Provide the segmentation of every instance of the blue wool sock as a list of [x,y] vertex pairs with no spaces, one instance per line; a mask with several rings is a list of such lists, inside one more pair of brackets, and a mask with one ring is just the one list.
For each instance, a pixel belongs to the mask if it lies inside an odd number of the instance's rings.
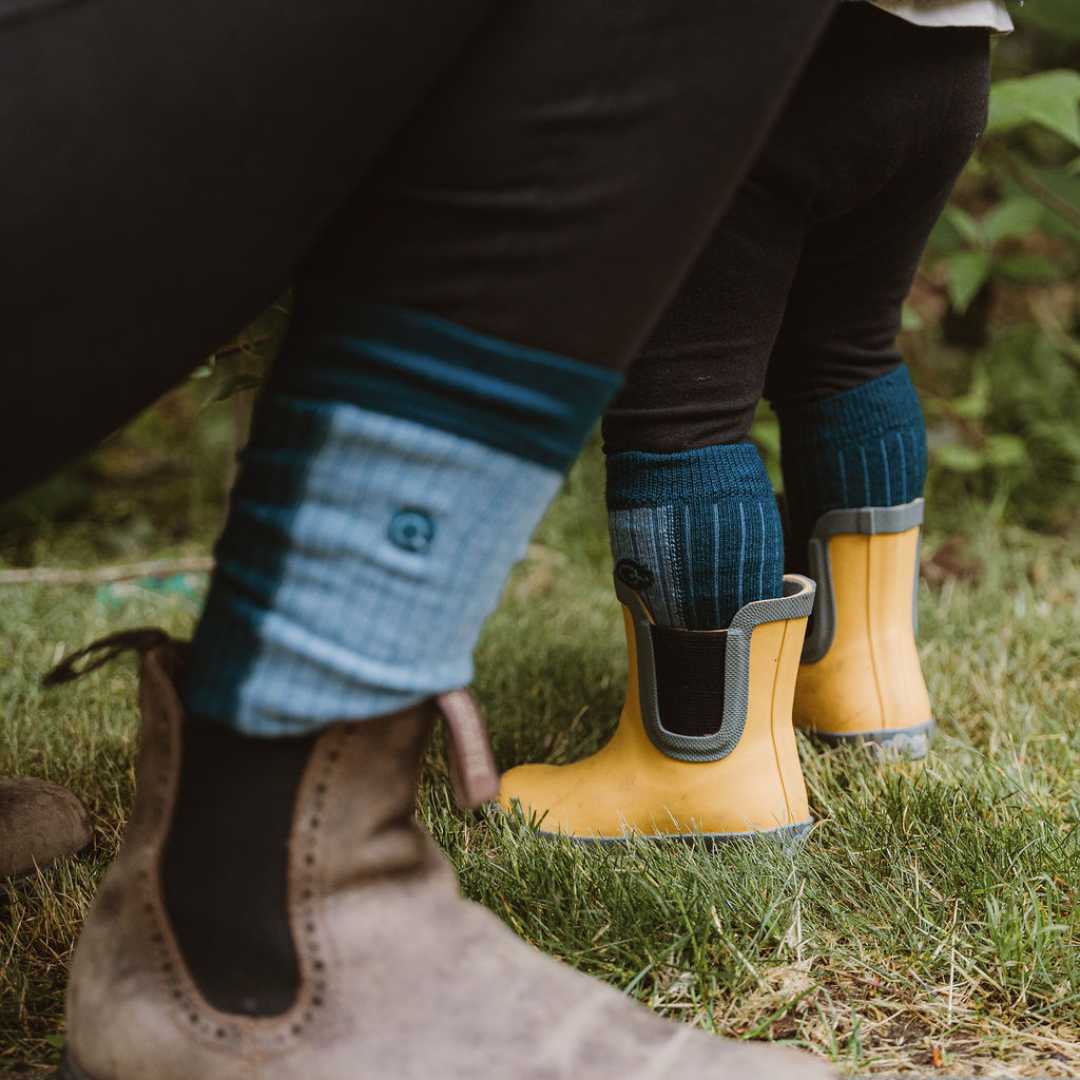
[[896,506],[909,502],[923,495],[927,468],[926,434],[921,405],[907,369],[905,365],[855,388],[818,401],[776,408],[781,427],[782,459],[788,527],[789,567],[798,570],[806,566],[808,541],[818,517],[833,509]]
[[421,314],[371,306],[346,314],[347,334],[340,326],[294,336],[262,397],[223,535],[204,616],[195,636],[184,702],[191,713],[256,736],[306,734],[338,720],[387,714],[471,680],[473,645],[530,535],[619,380],[615,374],[538,351],[515,346]]
[[610,537],[618,575],[642,594],[658,624],[697,630],[727,628],[735,612],[746,603],[782,595],[783,545],[781,522],[766,470],[755,446],[746,443],[708,447],[672,454],[625,452],[607,458],[607,497]]

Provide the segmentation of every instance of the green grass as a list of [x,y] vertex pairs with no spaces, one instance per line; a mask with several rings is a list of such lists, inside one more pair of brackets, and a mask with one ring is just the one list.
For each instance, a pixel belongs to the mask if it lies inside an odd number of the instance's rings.
[[[679,1020],[738,1037],[779,1039],[811,1048],[853,1072],[1080,1076],[1080,617],[1080,544],[1004,526],[987,507],[949,508],[949,529],[962,535],[980,574],[922,590],[922,653],[941,729],[927,764],[878,767],[858,754],[802,749],[817,826],[800,851],[735,845],[714,856],[683,846],[588,850],[540,839],[520,823],[453,810],[440,745],[433,748],[422,797],[421,815],[458,867],[466,894],[492,908],[527,940]],[[0,1064],[48,1065],[57,1056],[65,969],[83,913],[116,846],[132,792],[136,718],[131,664],[114,664],[71,688],[44,694],[37,680],[62,652],[118,627],[154,622],[186,635],[197,605],[183,593],[28,586],[0,591],[0,772],[30,773],[67,783],[86,799],[95,823],[91,856],[12,887],[0,918]],[[486,630],[478,655],[477,691],[488,713],[499,763],[572,760],[600,745],[614,725],[625,681],[621,623],[610,588],[598,459],[593,452],[575,470]],[[86,558],[93,530],[84,524],[36,534],[31,556],[40,563]],[[175,542],[159,527],[130,553],[146,557]],[[206,540],[201,534],[182,541],[188,553]],[[926,547],[931,553],[945,537],[931,531]]]

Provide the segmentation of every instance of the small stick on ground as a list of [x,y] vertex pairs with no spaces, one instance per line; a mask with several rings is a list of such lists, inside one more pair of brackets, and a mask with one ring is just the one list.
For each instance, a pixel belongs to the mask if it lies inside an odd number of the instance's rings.
[[208,555],[167,560],[155,560],[87,569],[74,569],[39,567],[23,569],[0,570],[0,586],[32,584],[65,585],[99,584],[146,578],[165,578],[179,574],[208,573],[212,570],[214,562]]

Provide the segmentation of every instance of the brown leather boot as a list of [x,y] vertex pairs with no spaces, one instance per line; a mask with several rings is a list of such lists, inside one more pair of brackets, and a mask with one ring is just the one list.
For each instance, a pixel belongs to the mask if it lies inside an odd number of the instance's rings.
[[59,858],[76,853],[89,844],[91,836],[87,814],[81,803],[71,792],[60,786],[40,779],[0,777],[0,879],[16,876],[47,866]]
[[[825,1065],[796,1051],[724,1040],[662,1020],[620,994],[544,956],[521,941],[490,912],[461,898],[451,868],[413,818],[416,783],[434,708],[430,703],[389,717],[335,726],[307,739],[251,740],[185,719],[177,689],[183,675],[184,649],[162,635],[142,656],[140,693],[143,721],[135,807],[121,851],[90,912],[73,963],[68,994],[66,1054],[58,1076],[71,1080],[391,1080],[533,1080],[668,1077],[813,1080],[833,1075]],[[442,704],[462,784],[471,800],[494,796],[495,786],[477,717],[458,694]]]

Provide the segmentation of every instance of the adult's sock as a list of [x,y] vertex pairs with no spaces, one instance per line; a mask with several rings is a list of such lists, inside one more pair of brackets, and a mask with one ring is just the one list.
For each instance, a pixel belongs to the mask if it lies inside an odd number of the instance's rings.
[[610,454],[607,460],[607,497],[610,536],[617,574],[642,594],[658,624],[697,630],[727,628],[735,612],[748,602],[781,596],[783,567],[782,529],[774,495],[762,460],[753,444],[715,445],[667,455],[632,451]]
[[781,428],[781,450],[788,532],[788,566],[794,570],[805,570],[809,537],[818,518],[831,509],[898,506],[923,496],[927,467],[926,433],[922,409],[907,368],[903,365],[852,389],[815,401],[789,405],[774,401]]
[[195,636],[184,702],[192,714],[256,736],[308,734],[334,721],[388,714],[471,680],[473,646],[509,572],[619,380],[615,373],[492,338],[430,316],[399,309],[370,306],[341,314],[335,322],[295,332],[262,397],[222,538],[205,611]]

